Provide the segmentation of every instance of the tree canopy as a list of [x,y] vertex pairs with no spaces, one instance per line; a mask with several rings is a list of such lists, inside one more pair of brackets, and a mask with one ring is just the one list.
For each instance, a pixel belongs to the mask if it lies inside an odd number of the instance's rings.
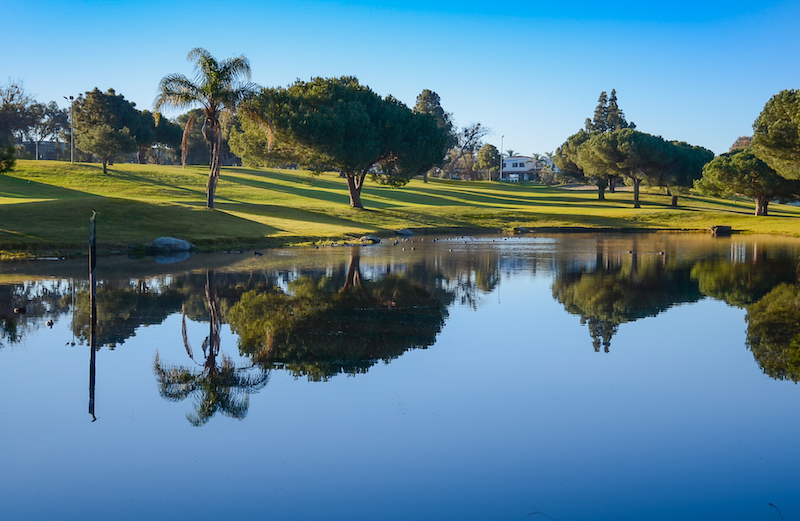
[[623,112],[619,107],[615,89],[612,89],[610,98],[605,91],[601,92],[593,118],[587,118],[585,122],[585,130],[591,132],[608,132],[628,128],[635,129],[636,125],[632,122],[628,123]]
[[433,114],[416,113],[391,96],[382,98],[354,77],[345,76],[338,78],[312,78],[309,82],[298,81],[286,88],[265,88],[247,107],[242,126],[245,135],[251,135],[251,145],[244,153],[268,158],[272,152],[268,146],[253,146],[252,141],[265,143],[266,133],[262,121],[268,122],[275,133],[277,145],[275,156],[281,159],[295,158],[301,164],[326,166],[340,170],[347,180],[351,207],[362,208],[361,193],[367,175],[377,182],[393,186],[402,186],[414,176],[424,172],[442,160],[448,138],[446,130],[439,127]]
[[795,284],[783,283],[776,287],[759,301],[748,308],[747,320],[747,345],[764,373],[773,378],[783,380],[800,381],[800,288]]
[[592,176],[615,175],[623,177],[630,181],[634,188],[634,207],[639,209],[639,190],[641,182],[646,180],[656,182],[666,168],[670,166],[674,159],[674,146],[658,137],[631,129],[624,129],[611,132],[596,133],[578,148],[578,167],[587,174]]
[[501,155],[495,146],[491,144],[485,144],[478,152],[478,158],[474,169],[487,172],[490,179],[494,179],[499,170],[501,158]]
[[703,175],[701,179],[695,182],[695,188],[702,193],[719,196],[739,195],[752,198],[755,202],[755,216],[768,216],[768,203],[775,198],[786,200],[796,199],[800,191],[800,182],[788,180],[778,175],[776,171],[755,155],[750,147],[736,149],[715,158],[703,167]]
[[[160,115],[161,108],[170,107],[182,109],[200,105],[205,119],[202,130],[203,135],[210,145],[211,151],[210,171],[206,187],[207,207],[213,209],[215,191],[220,174],[221,162],[223,126],[221,120],[225,114],[232,115],[236,111],[240,103],[254,94],[257,86],[250,82],[251,71],[248,59],[244,55],[219,61],[206,50],[198,47],[191,50],[186,59],[194,62],[195,74],[194,81],[178,73],[166,75],[159,83],[158,94],[154,103],[154,111]],[[186,164],[186,145],[188,136],[192,129],[196,112],[187,121],[182,142],[182,163]]]
[[134,105],[112,89],[104,93],[97,88],[79,96],[74,103],[75,131],[75,146],[86,152],[93,154],[99,158],[103,165],[103,172],[107,174],[107,164],[119,154],[132,152],[136,150],[136,133],[139,129],[141,122],[141,117]]
[[782,91],[771,98],[767,103],[753,125],[754,133],[752,140],[752,147],[754,154],[764,161],[782,177],[795,180],[800,179],[800,91],[793,89]]

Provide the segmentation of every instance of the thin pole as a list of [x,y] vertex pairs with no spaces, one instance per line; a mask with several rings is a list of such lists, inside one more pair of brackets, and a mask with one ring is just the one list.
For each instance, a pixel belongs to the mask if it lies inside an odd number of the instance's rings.
[[71,149],[71,163],[74,164],[74,97],[70,96],[71,109],[70,113],[71,135],[70,133],[71,139],[70,147]]
[[96,420],[95,411],[95,387],[96,365],[96,336],[97,318],[95,270],[96,266],[96,217],[97,213],[94,210],[90,219],[89,250],[89,271],[90,293],[90,358],[89,381],[89,412],[92,416],[94,421]]
[[504,163],[503,156],[503,143],[504,135],[502,135],[501,138],[500,162],[500,179],[502,182],[503,176],[503,167]]

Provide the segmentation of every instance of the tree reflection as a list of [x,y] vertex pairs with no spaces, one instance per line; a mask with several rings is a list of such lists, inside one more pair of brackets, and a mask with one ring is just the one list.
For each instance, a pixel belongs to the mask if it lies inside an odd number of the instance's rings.
[[698,301],[701,297],[697,284],[691,279],[689,267],[680,265],[670,266],[663,254],[642,255],[635,252],[610,254],[599,251],[593,267],[577,267],[561,266],[552,287],[553,296],[571,313],[581,317],[581,323],[588,326],[595,351],[609,352],[611,340],[621,324],[642,318],[656,315],[677,304]]
[[378,361],[388,362],[410,349],[427,347],[433,344],[448,315],[447,308],[453,299],[453,293],[436,286],[425,286],[404,274],[385,272],[368,280],[362,274],[359,249],[353,247],[347,270],[343,266],[332,273],[303,275],[290,283],[286,291],[277,286],[245,293],[229,314],[231,327],[240,337],[240,351],[268,367],[284,367],[296,376],[306,376],[309,380],[320,381],[340,373],[355,374],[364,373]]
[[797,382],[800,378],[800,285],[784,283],[776,287],[760,300],[747,308],[747,345],[763,372],[772,378]]
[[258,391],[268,384],[269,372],[261,367],[236,367],[232,360],[220,352],[220,332],[222,321],[219,300],[214,282],[214,272],[209,269],[206,273],[205,298],[209,319],[209,332],[201,346],[204,358],[201,364],[196,362],[188,338],[185,307],[183,311],[182,324],[183,343],[189,357],[197,366],[186,366],[163,364],[156,350],[153,366],[159,386],[160,395],[167,400],[178,402],[194,394],[194,412],[187,414],[187,419],[195,426],[200,426],[206,423],[218,412],[226,416],[240,420],[245,418],[249,407],[249,394]]
[[744,307],[756,302],[781,283],[794,281],[796,260],[785,254],[772,254],[767,249],[754,244],[751,252],[746,252],[744,258],[736,262],[727,258],[704,259],[695,263],[691,272],[692,278],[697,280],[702,294],[721,300],[732,306]]

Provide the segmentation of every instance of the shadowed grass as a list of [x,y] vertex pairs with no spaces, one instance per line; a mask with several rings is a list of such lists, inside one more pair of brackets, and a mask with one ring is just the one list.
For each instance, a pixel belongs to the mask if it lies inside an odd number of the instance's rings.
[[754,217],[752,202],[727,200],[692,195],[679,197],[680,208],[669,207],[670,197],[645,191],[641,197],[642,209],[633,209],[631,192],[606,193],[606,201],[598,201],[596,191],[484,182],[466,182],[432,179],[426,184],[416,179],[400,190],[368,183],[361,197],[368,211],[349,208],[345,181],[333,173],[314,177],[303,171],[224,168],[217,190],[217,208],[213,211],[204,209],[207,168],[148,165],[113,165],[106,176],[98,165],[42,161],[19,161],[16,170],[0,178],[0,249],[82,248],[87,236],[88,220],[92,209],[99,211],[98,230],[101,243],[108,249],[123,247],[126,243],[147,243],[158,236],[169,235],[184,238],[204,247],[221,247],[225,245],[283,243],[377,233],[387,234],[398,228],[486,230],[512,229],[516,227],[669,230],[703,230],[722,223],[742,232],[800,235],[800,208],[771,203],[769,217]]

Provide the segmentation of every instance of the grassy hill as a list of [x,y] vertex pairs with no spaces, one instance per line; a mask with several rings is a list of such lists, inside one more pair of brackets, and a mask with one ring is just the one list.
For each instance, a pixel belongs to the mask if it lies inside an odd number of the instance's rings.
[[15,170],[0,177],[0,249],[7,251],[55,251],[85,248],[91,209],[98,210],[98,241],[103,250],[120,249],[131,243],[146,244],[158,236],[167,235],[188,239],[204,249],[253,245],[271,245],[344,238],[371,233],[388,235],[398,228],[438,230],[511,230],[515,227],[674,230],[704,230],[715,224],[731,225],[736,231],[800,236],[800,208],[770,203],[770,217],[755,217],[753,203],[696,196],[680,197],[678,209],[669,207],[670,198],[655,192],[642,194],[642,209],[633,209],[631,192],[606,193],[607,201],[598,201],[595,190],[572,190],[565,188],[431,179],[427,184],[418,179],[399,189],[367,183],[362,196],[366,211],[349,208],[345,181],[330,173],[315,177],[304,171],[223,168],[214,211],[204,209],[207,167],[190,167],[122,164],[112,166],[104,176],[100,165],[41,161],[19,161]]

